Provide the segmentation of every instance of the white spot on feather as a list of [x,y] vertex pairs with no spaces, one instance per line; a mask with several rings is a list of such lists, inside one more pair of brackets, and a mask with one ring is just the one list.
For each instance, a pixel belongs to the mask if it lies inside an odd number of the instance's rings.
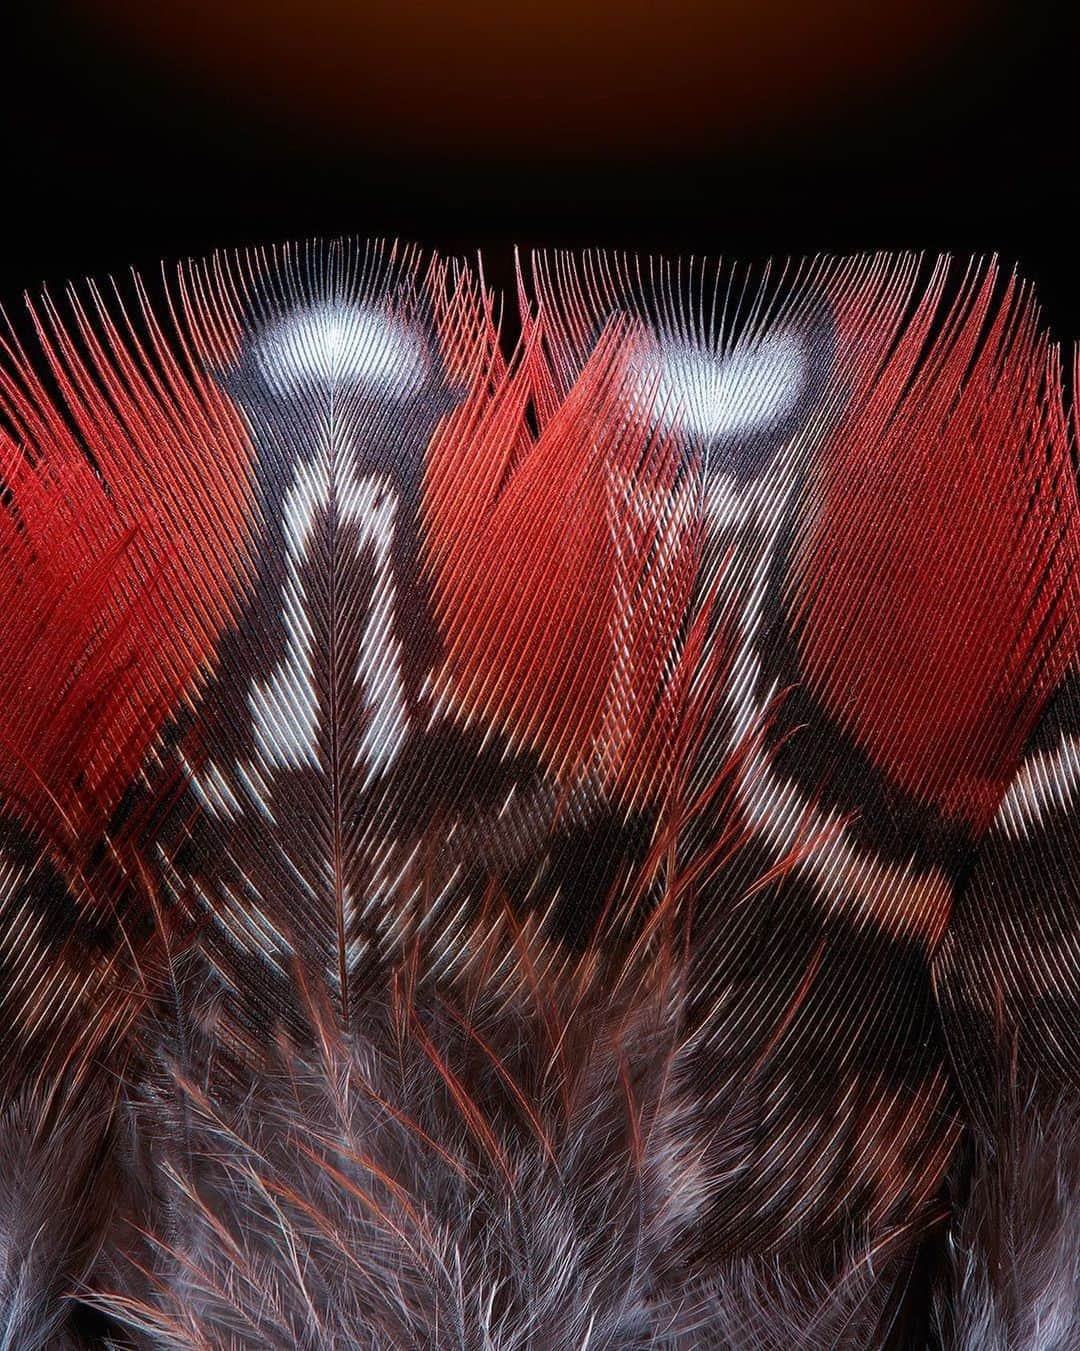
[[779,330],[756,342],[739,344],[727,353],[711,351],[698,345],[664,338],[643,353],[638,362],[640,397],[652,399],[660,426],[705,442],[753,433],[789,415],[804,391],[809,360],[804,336],[792,330]]
[[378,479],[366,478],[358,482],[349,504],[350,518],[363,525],[366,543],[371,550],[375,575],[372,602],[362,639],[356,678],[364,689],[370,717],[362,735],[356,765],[368,764],[365,787],[392,766],[407,734],[407,714],[401,669],[402,661],[401,644],[393,629],[395,591],[390,554],[394,534],[396,510],[396,497]]
[[407,723],[400,641],[394,631],[395,588],[390,557],[398,503],[385,478],[357,474],[351,459],[332,468],[326,457],[299,463],[282,507],[286,542],[286,575],[282,590],[282,616],[286,638],[285,656],[267,682],[253,682],[249,697],[256,747],[261,763],[285,769],[321,768],[319,739],[322,715],[314,668],[314,636],[302,571],[320,513],[333,513],[339,523],[358,526],[357,550],[370,553],[374,575],[373,591],[361,641],[355,680],[363,688],[369,717],[356,758],[357,767],[367,766],[367,784],[390,768],[406,737]]
[[330,501],[330,477],[325,465],[299,462],[283,505],[283,520],[287,549],[287,569],[282,591],[282,615],[286,637],[286,654],[267,682],[253,682],[249,697],[257,753],[264,763],[283,768],[320,768],[318,738],[320,717],[318,693],[315,684],[313,657],[314,638],[308,611],[307,598],[300,575],[319,508]]
[[382,396],[402,397],[415,388],[422,378],[428,362],[427,348],[420,333],[399,319],[378,311],[338,301],[295,311],[263,335],[256,346],[256,360],[268,384],[286,394],[314,383],[363,383]]

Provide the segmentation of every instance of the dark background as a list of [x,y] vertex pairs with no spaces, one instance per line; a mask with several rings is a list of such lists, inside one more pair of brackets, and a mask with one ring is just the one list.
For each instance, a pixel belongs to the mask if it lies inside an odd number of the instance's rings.
[[[46,2],[8,7],[3,48],[0,302],[13,309],[23,289],[228,246],[330,233],[401,236],[460,253],[483,247],[488,278],[505,285],[511,274],[513,245],[613,245],[637,250],[760,256],[897,246],[999,253],[1036,282],[1051,322],[1063,339],[1080,336],[1080,265],[1071,195],[1076,182],[1078,48],[1051,9],[1035,5],[984,5],[956,40],[924,52],[877,88],[847,77],[840,61],[831,97],[772,120],[748,119],[744,136],[726,108],[727,134],[680,137],[677,126],[647,147],[632,138],[583,149],[557,124],[548,144],[532,133],[515,152],[512,135],[447,145],[433,106],[431,146],[424,144],[423,89],[402,88],[402,105],[411,111],[408,133],[384,112],[378,126],[312,118],[289,97],[274,98],[277,70],[267,67],[263,99],[246,97],[176,53],[171,62],[114,23],[96,24],[92,6]],[[507,123],[497,81],[488,102],[491,117]],[[512,68],[502,84],[514,90]]]

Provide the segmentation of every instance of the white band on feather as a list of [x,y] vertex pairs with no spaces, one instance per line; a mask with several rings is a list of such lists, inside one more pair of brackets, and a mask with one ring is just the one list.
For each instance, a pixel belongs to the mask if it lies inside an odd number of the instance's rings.
[[1070,808],[1080,790],[1080,739],[1064,734],[1056,750],[1035,752],[1024,761],[1017,771],[1000,805],[995,824],[998,829],[1014,839],[1026,837],[1054,810],[1066,811]]

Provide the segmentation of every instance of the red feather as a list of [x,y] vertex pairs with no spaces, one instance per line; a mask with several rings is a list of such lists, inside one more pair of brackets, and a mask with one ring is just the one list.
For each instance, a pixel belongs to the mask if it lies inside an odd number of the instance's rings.
[[[0,446],[4,499],[0,514],[0,602],[9,618],[0,637],[0,792],[7,806],[65,850],[96,839],[166,719],[213,662],[216,646],[242,588],[248,530],[250,447],[235,411],[210,377],[188,355],[182,326],[170,341],[140,297],[137,317],[147,333],[141,340],[123,311],[115,320],[96,291],[87,305],[71,294],[72,335],[68,336],[52,303],[31,313],[47,366],[47,377],[13,344],[0,374],[0,413],[12,431]],[[50,398],[45,379],[55,384],[60,401]]]
[[806,527],[790,603],[808,679],[838,721],[902,789],[981,830],[990,822],[1031,728],[1064,670],[1077,637],[1077,617],[1066,590],[1077,563],[1076,501],[1055,353],[1041,331],[1031,292],[1012,279],[1001,287],[995,270],[969,275],[948,312],[940,310],[948,273],[940,269],[891,352],[856,394],[818,460],[816,500]]

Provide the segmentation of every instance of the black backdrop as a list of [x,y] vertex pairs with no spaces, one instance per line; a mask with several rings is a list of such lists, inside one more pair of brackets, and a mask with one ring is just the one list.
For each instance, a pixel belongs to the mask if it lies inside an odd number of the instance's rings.
[[88,37],[84,17],[58,0],[8,1],[2,22],[0,303],[16,308],[21,289],[231,245],[335,233],[400,236],[461,253],[484,247],[488,276],[499,284],[510,279],[512,246],[603,244],[648,251],[766,255],[900,246],[999,253],[1036,282],[1052,324],[1064,339],[1080,338],[1080,257],[1071,191],[1077,186],[1078,48],[1055,15],[1039,5],[986,6],[961,44],[917,64],[878,97],[840,95],[826,116],[798,120],[748,138],[728,137],[713,153],[637,152],[631,143],[611,155],[503,154],[495,159],[396,146],[392,123],[371,136],[334,137],[226,96],[206,82],[140,57],[136,45]]

